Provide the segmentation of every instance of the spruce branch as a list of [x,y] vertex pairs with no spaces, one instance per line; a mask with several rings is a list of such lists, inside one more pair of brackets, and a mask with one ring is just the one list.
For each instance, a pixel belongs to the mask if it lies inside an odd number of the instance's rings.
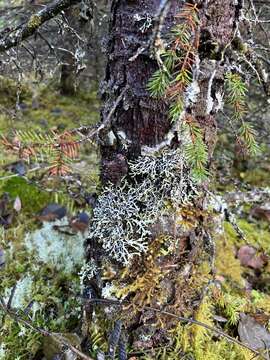
[[206,167],[208,160],[208,150],[206,145],[199,125],[192,119],[185,118],[181,120],[181,117],[184,112],[185,96],[185,92],[192,82],[193,78],[193,67],[198,51],[198,30],[199,22],[197,5],[186,3],[176,17],[181,23],[177,24],[171,31],[171,38],[169,42],[168,48],[160,53],[160,57],[162,65],[151,77],[147,87],[152,97],[165,97],[170,102],[169,117],[172,122],[180,122],[183,131],[190,141],[186,141],[184,145],[184,151],[187,163],[190,165],[192,175],[196,180],[201,181],[207,177],[208,173]]
[[184,151],[186,159],[191,168],[191,173],[194,179],[200,182],[206,179],[209,174],[207,168],[206,168],[208,160],[208,150],[206,145],[203,139],[203,135],[200,127],[194,122],[192,118],[188,118],[183,126],[186,126],[189,133],[190,141],[184,147]]
[[257,134],[252,125],[244,121],[244,118],[247,111],[247,107],[246,98],[248,92],[248,88],[242,79],[241,75],[237,73],[228,72],[225,77],[225,87],[227,95],[227,103],[232,106],[233,109],[232,122],[239,126],[239,129],[236,133],[236,138],[239,143],[246,151],[252,155],[257,155],[260,151],[259,145],[256,140],[256,136]]
[[243,121],[240,128],[239,129],[239,139],[244,145],[249,153],[254,156],[259,154],[260,152],[260,148],[256,140],[257,133],[254,129],[251,124]]

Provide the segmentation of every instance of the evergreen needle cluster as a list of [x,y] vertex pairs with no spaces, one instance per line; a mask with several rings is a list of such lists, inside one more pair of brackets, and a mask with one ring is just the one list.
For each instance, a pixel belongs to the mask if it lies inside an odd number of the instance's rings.
[[236,132],[237,140],[248,153],[252,155],[256,155],[260,151],[259,146],[256,140],[256,132],[250,123],[244,121],[244,118],[247,111],[247,107],[246,98],[248,91],[248,89],[240,74],[236,73],[228,72],[226,75],[226,83],[225,81],[227,96],[227,100],[228,104],[232,106],[233,110],[233,115],[232,117],[233,123],[237,125],[238,129]]
[[152,75],[147,87],[152,97],[159,98],[164,97],[170,101],[169,116],[172,122],[181,121],[182,132],[186,139],[183,145],[187,163],[189,164],[193,178],[200,181],[205,179],[208,174],[206,166],[208,159],[208,150],[203,138],[203,133],[196,121],[189,116],[184,116],[185,93],[191,85],[193,80],[192,71],[193,66],[198,50],[198,41],[197,34],[199,22],[196,5],[186,4],[177,17],[182,21],[171,30],[171,39],[166,50],[161,54],[162,66]]

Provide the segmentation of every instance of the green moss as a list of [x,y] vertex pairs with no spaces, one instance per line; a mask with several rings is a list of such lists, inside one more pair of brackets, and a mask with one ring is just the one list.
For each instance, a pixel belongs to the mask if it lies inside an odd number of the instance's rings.
[[90,125],[97,122],[99,114],[98,112],[99,108],[96,92],[77,92],[74,97],[67,97],[63,96],[50,87],[49,87],[42,90],[38,99],[39,103],[39,106],[37,110],[30,109],[26,111],[26,115],[34,125],[40,126],[40,120],[47,120],[48,127],[59,126],[63,128],[70,128],[77,127],[81,125]]
[[63,96],[52,85],[42,88],[36,88],[32,91],[37,94],[36,97],[37,106],[33,108],[32,104],[33,100],[30,89],[27,85],[19,85],[13,80],[2,77],[0,77],[0,104],[10,110],[15,109],[18,87],[20,90],[20,103],[24,103],[24,107],[23,111],[17,113],[15,118],[11,118],[10,113],[3,112],[0,117],[0,132],[7,133],[12,128],[23,130],[28,129],[30,125],[32,129],[38,129],[45,130],[54,127],[59,127],[60,129],[77,127],[81,125],[90,125],[96,123],[99,117],[99,103],[97,99],[97,95],[95,91],[79,91],[72,97],[67,97]]
[[[236,222],[242,231],[243,231],[249,245],[255,246],[255,247],[263,249],[265,252],[270,253],[270,231],[264,228],[265,222],[251,223],[244,219],[240,219]],[[235,244],[239,244],[240,245],[245,243],[244,241],[239,239],[235,231],[229,223],[225,223],[225,229],[228,239]]]
[[244,286],[244,280],[242,277],[243,268],[241,267],[240,262],[236,257],[235,254],[236,249],[235,248],[234,241],[228,235],[225,237],[219,237],[217,240],[217,251],[215,264],[217,273],[217,275],[221,276],[231,281],[239,287]]
[[[50,202],[60,202],[72,212],[73,205],[66,195],[60,192],[64,189],[61,183],[54,181],[49,183],[56,183],[57,193],[51,193],[41,190],[20,177],[11,177],[0,182],[0,195],[4,192],[8,192],[13,200],[19,195],[22,205],[22,209],[16,217],[11,228],[5,230],[0,227],[0,248],[4,250],[6,258],[5,268],[1,270],[0,294],[4,294],[7,289],[11,289],[18,280],[30,275],[33,279],[31,299],[35,301],[35,314],[31,311],[29,316],[33,316],[34,325],[53,331],[67,333],[73,333],[78,326],[80,314],[80,299],[74,295],[81,293],[78,267],[71,272],[65,272],[55,268],[52,263],[44,263],[27,250],[25,239],[26,233],[38,227],[34,219],[35,215]],[[79,92],[73,97],[64,97],[52,86],[42,88],[36,84],[33,93],[37,94],[37,105],[34,110],[32,103],[33,99],[32,93],[24,84],[19,90],[21,91],[20,102],[24,104],[23,110],[17,112],[14,118],[7,112],[3,111],[0,116],[0,133],[7,135],[11,134],[11,129],[40,129],[45,132],[53,127],[70,129],[82,125],[93,125],[99,118],[99,106],[95,92]],[[21,360],[33,358],[36,353],[42,348],[43,338],[33,332],[26,329],[0,313],[0,343],[6,347],[5,360],[13,360],[17,358]],[[96,148],[88,144],[82,148],[80,162],[74,162],[74,171],[79,172],[83,186],[91,191],[95,188],[98,178],[98,172]],[[18,85],[15,81],[0,77],[0,105],[9,110],[14,110],[17,98]],[[14,155],[4,153],[1,148],[0,153],[0,166],[18,160]],[[9,175],[1,169],[0,177]],[[30,88],[34,87],[29,79]],[[77,239],[71,236],[70,241]],[[56,243],[58,237],[54,236]]]
[[35,28],[39,27],[41,23],[41,19],[40,16],[34,14],[34,15],[31,16],[27,24],[27,25],[29,29],[34,28]]
[[[171,346],[165,347],[153,358],[163,360],[189,359],[204,360],[249,360],[252,358],[253,354],[236,344],[232,343],[221,337],[218,339],[215,338],[215,334],[201,326],[188,324],[189,325],[181,324],[179,323],[173,331],[171,332],[173,345]],[[206,296],[196,311],[195,318],[200,321],[211,326],[217,326],[214,322],[213,315],[215,312],[215,299],[210,296]],[[142,357],[142,359],[151,359],[154,357]]]
[[254,186],[268,186],[270,185],[269,178],[269,170],[268,170],[258,167],[259,168],[254,168],[250,170],[245,171],[240,173],[239,176],[243,181],[244,182]]
[[[29,231],[29,227],[25,218],[21,225],[16,228],[11,228],[6,231],[4,236],[0,236],[0,248],[4,249],[6,257],[6,262],[4,270],[1,274],[0,293],[4,296],[13,286],[27,277],[31,279],[31,291],[30,295],[26,293],[26,298],[16,295],[17,287],[14,297],[16,303],[20,303],[25,307],[30,301],[34,301],[30,314],[34,326],[62,333],[72,332],[78,325],[80,312],[80,299],[73,295],[80,293],[80,286],[79,282],[78,269],[74,268],[68,273],[55,268],[52,264],[47,264],[37,260],[27,249],[24,242],[25,237],[25,233]],[[34,332],[24,328],[19,324],[13,321],[8,317],[2,315],[0,310],[0,344],[5,344],[5,360],[24,359],[31,359],[42,346],[43,338]],[[21,290],[18,294],[22,294]]]
[[33,216],[35,214],[45,206],[49,203],[52,197],[49,193],[40,190],[34,185],[29,184],[26,180],[20,177],[11,178],[4,183],[1,188],[1,192],[5,192],[9,193],[10,197],[14,200],[18,195],[22,203],[22,211],[26,214]]

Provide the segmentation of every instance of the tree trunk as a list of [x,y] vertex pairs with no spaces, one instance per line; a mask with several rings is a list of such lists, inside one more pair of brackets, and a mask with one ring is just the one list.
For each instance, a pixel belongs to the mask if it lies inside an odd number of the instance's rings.
[[[211,276],[214,253],[214,243],[212,239],[213,219],[208,208],[205,188],[208,184],[199,185],[191,178],[181,150],[185,141],[184,136],[174,123],[169,120],[168,111],[170,103],[168,99],[153,99],[147,90],[147,83],[158,66],[151,47],[147,46],[159,24],[155,16],[160,6],[160,0],[113,0],[111,12],[111,24],[108,42],[108,61],[105,79],[102,88],[104,103],[101,119],[106,120],[114,107],[110,128],[105,130],[101,137],[101,170],[102,182],[107,188],[100,196],[95,207],[88,242],[88,255],[94,278],[87,282],[92,291],[91,296],[123,301],[124,307],[107,306],[106,314],[111,320],[121,318],[129,335],[129,341],[141,349],[162,345],[167,338],[169,329],[175,326],[175,320],[160,314],[148,307],[165,310],[179,315],[194,310],[200,301],[202,290]],[[186,93],[182,117],[192,116],[201,127],[205,144],[207,145],[210,163],[215,144],[216,130],[215,113],[219,110],[224,81],[225,62],[224,51],[227,44],[232,40],[240,7],[232,0],[212,0],[207,1],[197,1],[200,24],[198,28],[199,41],[198,54],[193,66],[193,81]],[[171,0],[163,25],[161,38],[166,38],[170,29],[180,20],[176,17],[184,6],[185,1]],[[202,263],[210,264],[206,271]],[[104,314],[95,312],[101,319]],[[141,47],[148,48],[141,53]],[[196,90],[196,95],[189,95]]]

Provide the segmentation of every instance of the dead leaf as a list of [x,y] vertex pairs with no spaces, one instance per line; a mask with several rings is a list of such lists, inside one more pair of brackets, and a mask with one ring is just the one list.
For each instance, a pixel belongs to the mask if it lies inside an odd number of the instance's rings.
[[214,320],[218,321],[217,322],[225,323],[229,320],[221,316],[217,315],[213,315]]
[[80,212],[82,213],[78,213],[77,216],[72,217],[69,223],[69,224],[74,231],[77,232],[85,232],[88,228],[90,219],[88,214],[84,212]]
[[244,313],[240,313],[240,319],[238,325],[238,332],[241,342],[245,343],[256,350],[270,348],[270,333],[252,317]]
[[67,211],[65,207],[61,206],[62,205],[52,203],[52,204],[47,205],[41,212],[37,219],[41,221],[53,221],[59,219],[61,219],[66,216]]
[[256,207],[251,210],[251,215],[255,218],[261,220],[269,221],[270,223],[270,209],[266,207]]
[[257,250],[253,247],[249,245],[244,245],[238,250],[237,254],[237,258],[239,259],[242,266],[249,267],[258,270],[262,269],[268,263],[268,259],[266,255],[262,254],[256,255],[257,254]]
[[270,316],[262,312],[258,312],[253,314],[251,314],[254,319],[260,324],[262,325],[266,325],[269,321],[270,320]]
[[13,207],[16,212],[20,212],[22,207],[21,201],[19,196],[17,196],[14,202],[14,203]]

